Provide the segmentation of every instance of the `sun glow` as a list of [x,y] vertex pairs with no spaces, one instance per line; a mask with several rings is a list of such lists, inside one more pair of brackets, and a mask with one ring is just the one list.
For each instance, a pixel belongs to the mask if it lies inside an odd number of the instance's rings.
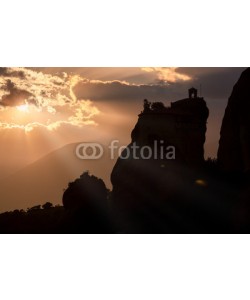
[[[16,128],[25,130],[26,132],[31,131],[35,128],[40,127],[45,128],[51,131],[55,130],[61,126],[68,125],[79,127],[87,125],[98,125],[93,118],[101,112],[98,109],[90,99],[78,99],[75,94],[74,89],[77,84],[85,79],[78,75],[68,75],[65,71],[63,76],[51,75],[23,68],[14,69],[10,67],[9,72],[15,72],[13,76],[0,77],[0,130],[5,128],[12,129]],[[22,77],[15,76],[21,72]]]
[[28,104],[24,104],[16,107],[18,111],[24,112],[27,113],[29,112],[29,105]]

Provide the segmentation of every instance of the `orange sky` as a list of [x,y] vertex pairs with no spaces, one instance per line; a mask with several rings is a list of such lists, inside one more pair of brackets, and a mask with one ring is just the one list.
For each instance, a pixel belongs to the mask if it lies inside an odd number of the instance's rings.
[[[137,116],[142,108],[142,102],[145,97],[150,101],[163,101],[167,106],[172,101],[187,97],[187,89],[192,86],[196,87],[205,99],[210,112],[205,149],[206,156],[216,157],[220,127],[226,104],[234,85],[244,68],[161,68],[145,67],[143,68],[0,68],[0,160],[1,172],[0,179],[5,178],[35,161],[52,151],[62,147],[67,144],[72,143],[93,141],[108,145],[112,139],[119,139],[121,146],[130,143],[130,134],[137,120]],[[108,173],[104,179],[107,183],[109,175]],[[108,162],[109,166],[115,162]]]

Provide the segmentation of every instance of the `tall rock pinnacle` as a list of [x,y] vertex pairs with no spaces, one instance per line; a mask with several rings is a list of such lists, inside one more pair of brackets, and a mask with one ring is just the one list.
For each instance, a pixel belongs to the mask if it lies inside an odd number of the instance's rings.
[[249,172],[250,170],[250,68],[247,68],[241,75],[234,87],[231,95],[229,98],[222,124],[218,153],[218,162],[222,170],[232,172],[242,172],[240,171]]

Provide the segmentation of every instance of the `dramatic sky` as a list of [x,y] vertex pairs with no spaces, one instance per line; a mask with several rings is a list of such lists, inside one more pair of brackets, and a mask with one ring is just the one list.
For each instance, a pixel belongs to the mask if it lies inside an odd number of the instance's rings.
[[216,157],[220,127],[226,104],[233,87],[244,68],[190,68],[144,67],[142,68],[0,68],[0,155],[1,177],[5,177],[28,164],[35,161],[48,153],[69,143],[93,141],[107,144],[113,139],[119,139],[121,144],[127,144],[130,140],[130,134],[137,120],[137,116],[142,108],[142,102],[145,97],[150,101],[163,101],[167,106],[172,101],[185,98],[189,87],[193,86],[197,88],[207,102],[210,112],[205,149],[206,156]]

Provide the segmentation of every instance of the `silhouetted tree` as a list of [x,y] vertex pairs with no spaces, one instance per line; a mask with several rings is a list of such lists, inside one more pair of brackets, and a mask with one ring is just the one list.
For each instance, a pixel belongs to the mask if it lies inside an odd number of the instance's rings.
[[163,103],[161,102],[154,102],[153,104],[152,102],[151,109],[154,111],[164,111],[166,109]]
[[90,175],[88,171],[86,171],[77,179],[73,182],[70,182],[68,186],[63,195],[63,204],[66,210],[71,210],[84,208],[97,207],[102,207],[106,203],[107,199],[107,193],[108,191],[102,179],[97,178],[96,176]]
[[68,188],[64,192],[62,201],[63,201],[64,208],[68,211],[68,218],[66,226],[67,226],[69,231],[78,232],[99,232],[97,233],[109,231],[109,227],[108,204],[108,191],[102,179],[97,178],[96,176],[90,175],[88,171],[86,171],[77,179],[73,182],[69,183]]
[[41,206],[43,207],[41,208],[45,209],[49,209],[53,207],[53,204],[49,202],[47,202]]
[[33,211],[40,210],[41,209],[41,205],[38,205],[34,206],[30,208],[27,209],[27,212],[32,212]]
[[40,204],[26,211],[22,209],[20,210],[16,209],[12,211],[3,213],[0,214],[0,233],[61,233],[62,231],[61,229],[62,223],[65,217],[65,209],[61,206],[53,207],[53,206],[49,209],[40,209]]

